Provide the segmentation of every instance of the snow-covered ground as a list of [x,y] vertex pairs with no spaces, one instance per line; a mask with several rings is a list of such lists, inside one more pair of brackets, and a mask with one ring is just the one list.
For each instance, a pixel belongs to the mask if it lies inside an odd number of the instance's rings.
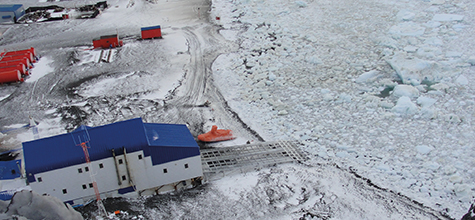
[[[9,25],[0,41],[1,49],[19,48],[25,45],[36,47],[42,56],[27,80],[22,85],[3,85],[0,89],[0,129],[21,128],[31,115],[39,122],[38,129],[42,137],[63,133],[82,123],[92,126],[100,125],[134,117],[143,117],[146,122],[186,123],[194,135],[207,131],[215,124],[222,128],[233,129],[239,138],[232,141],[208,145],[212,147],[228,146],[252,141],[299,140],[311,159],[304,164],[293,164],[233,173],[212,180],[203,188],[179,198],[172,197],[151,197],[128,201],[138,216],[172,218],[187,216],[198,219],[215,217],[248,219],[290,219],[313,216],[318,219],[412,219],[461,218],[475,198],[474,144],[473,111],[475,103],[474,82],[475,49],[472,37],[475,33],[474,1],[466,0],[388,0],[380,1],[318,0],[286,1],[234,0],[192,1],[170,0],[117,0],[108,2],[111,6],[94,20],[72,20],[24,25]],[[124,47],[117,49],[111,63],[97,63],[98,51],[89,50],[92,38],[117,32],[124,37]],[[0,137],[2,149],[17,148],[21,142],[34,139],[32,132],[20,130]],[[138,41],[140,27],[161,24],[164,38],[160,40]],[[96,3],[92,1],[59,1],[54,4],[76,5]],[[31,0],[23,0],[25,5],[48,4]],[[210,108],[195,107],[207,100],[212,103]]]

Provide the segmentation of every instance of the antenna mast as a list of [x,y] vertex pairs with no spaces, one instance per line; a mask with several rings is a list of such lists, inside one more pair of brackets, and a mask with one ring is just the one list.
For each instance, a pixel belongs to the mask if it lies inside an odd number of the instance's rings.
[[37,129],[36,125],[37,125],[33,118],[30,116],[29,115],[30,124],[30,128],[32,128],[32,130],[34,137],[35,140],[39,139],[38,127]]
[[[102,202],[98,188],[95,178],[94,179],[95,174],[93,173],[93,169],[90,160],[88,149],[91,146],[88,146],[89,140],[89,135],[87,131],[87,129],[84,125],[85,132],[86,134],[84,137],[84,141],[81,141],[81,138],[78,134],[78,139],[80,143],[75,145],[77,146],[80,145],[84,153],[86,161],[90,176],[93,186],[96,197],[96,203],[99,210],[99,212],[102,216],[107,217],[107,212]],[[77,142],[76,141],[73,135],[73,139],[75,143]]]

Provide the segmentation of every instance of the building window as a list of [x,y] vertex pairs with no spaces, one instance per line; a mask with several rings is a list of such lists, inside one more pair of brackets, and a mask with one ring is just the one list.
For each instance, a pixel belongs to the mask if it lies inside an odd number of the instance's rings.
[[86,184],[83,184],[82,187],[83,189],[87,189],[87,188]]
[[78,173],[82,173],[83,172],[81,167],[80,169],[79,167],[78,172]]
[[184,165],[185,169],[188,169],[190,167],[188,166],[190,165],[186,164]]
[[100,169],[104,168],[103,164],[101,162],[99,165],[99,168],[102,168]]
[[42,182],[42,178],[40,177],[38,177],[37,180],[38,182]]
[[87,167],[85,167],[85,172],[88,172],[89,170],[89,168]]
[[67,194],[67,189],[62,189],[63,194]]
[[143,158],[141,154],[139,156],[138,154],[138,159],[141,160]]
[[16,171],[15,170],[11,170],[12,175],[16,174]]
[[124,181],[126,180],[126,176],[124,174],[122,177],[123,182]]
[[164,170],[163,168],[163,173],[167,173],[168,172],[166,168]]
[[118,162],[119,164],[123,164],[123,160],[121,159],[119,159]]
[[93,183],[89,183],[89,187],[92,188],[93,188]]

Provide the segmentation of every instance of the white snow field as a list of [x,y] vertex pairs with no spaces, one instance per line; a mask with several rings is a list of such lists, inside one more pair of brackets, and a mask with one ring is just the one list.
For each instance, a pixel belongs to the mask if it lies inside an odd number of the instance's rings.
[[[2,130],[20,127],[28,122],[28,115],[37,119],[40,136],[45,137],[63,133],[81,124],[96,126],[140,116],[147,122],[187,124],[194,136],[207,131],[216,123],[220,128],[232,129],[238,138],[231,141],[205,145],[209,147],[222,147],[261,141],[299,140],[310,159],[304,163],[242,169],[213,176],[204,187],[180,194],[162,197],[146,197],[126,200],[135,214],[131,213],[123,219],[300,219],[459,219],[466,213],[475,196],[474,110],[475,32],[475,2],[468,0],[300,0],[296,1],[230,0],[108,0],[110,7],[93,20],[76,19],[32,24],[8,25],[0,40],[0,49],[20,48],[25,45],[37,48],[42,57],[24,84],[4,85],[0,86],[0,126]],[[92,38],[119,32],[125,46],[115,50],[112,63],[96,63],[98,52],[92,49]],[[20,131],[0,135],[1,149],[7,150],[21,147],[20,142],[34,139],[31,131]],[[163,39],[138,41],[140,27],[162,25]],[[52,3],[33,0],[5,0],[6,3],[20,2],[28,6]],[[71,7],[97,1],[57,1],[53,3]],[[195,107],[207,100],[212,101],[209,108]]]

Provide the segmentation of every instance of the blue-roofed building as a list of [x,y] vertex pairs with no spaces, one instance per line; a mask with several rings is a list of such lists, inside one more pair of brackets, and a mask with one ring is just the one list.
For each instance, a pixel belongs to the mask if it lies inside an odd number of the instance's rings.
[[0,23],[7,22],[17,22],[18,19],[26,13],[22,4],[11,4],[9,5],[0,5]]
[[21,160],[11,160],[7,161],[0,161],[0,180],[13,179],[21,177]]
[[[129,120],[96,127],[90,127],[82,126],[70,133],[64,134],[23,143],[23,151],[26,177],[32,190],[40,194],[46,194],[57,197],[73,206],[83,204],[96,197],[93,186],[92,173],[101,197],[149,195],[191,186],[203,177],[199,147],[186,125],[145,123],[139,118]],[[81,145],[87,146],[90,163],[86,163],[86,156]]]

